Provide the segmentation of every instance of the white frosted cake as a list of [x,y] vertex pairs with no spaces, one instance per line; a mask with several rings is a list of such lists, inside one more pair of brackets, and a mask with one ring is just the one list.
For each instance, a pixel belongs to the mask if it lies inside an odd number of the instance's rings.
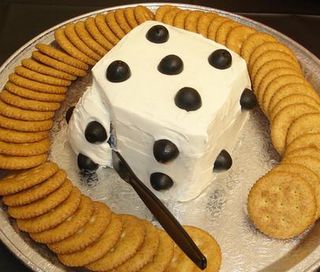
[[[237,141],[237,137],[248,114],[241,109],[240,98],[244,90],[251,86],[245,61],[238,55],[223,46],[194,33],[152,21],[147,21],[130,32],[92,68],[93,83],[76,105],[69,123],[68,132],[69,141],[75,153],[83,155],[99,165],[112,167],[111,148],[118,150],[139,178],[154,192],[161,198],[173,197],[177,200],[184,201],[196,198],[220,173],[213,170],[215,162],[222,149],[230,153]],[[98,129],[97,140],[94,133],[90,133],[92,127]]]

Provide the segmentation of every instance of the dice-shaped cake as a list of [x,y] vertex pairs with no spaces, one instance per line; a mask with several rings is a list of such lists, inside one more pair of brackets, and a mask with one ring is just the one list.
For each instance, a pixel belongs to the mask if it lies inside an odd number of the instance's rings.
[[77,153],[80,169],[89,159],[88,168],[95,169],[94,165],[112,166],[111,148],[118,150],[140,179],[161,198],[173,197],[177,200],[184,201],[192,199],[199,195],[219,174],[214,168],[231,167],[231,159],[229,155],[237,141],[237,137],[247,117],[247,112],[242,110],[240,103],[241,97],[251,86],[245,61],[238,55],[225,47],[199,35],[154,21],[147,21],[134,29],[128,34],[93,67],[93,86],[87,90],[76,106],[69,123],[68,135],[72,148]]

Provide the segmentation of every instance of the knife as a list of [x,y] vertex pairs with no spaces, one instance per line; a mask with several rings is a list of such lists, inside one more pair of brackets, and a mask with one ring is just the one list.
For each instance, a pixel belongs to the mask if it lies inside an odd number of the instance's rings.
[[207,263],[206,258],[188,234],[177,220],[171,213],[164,205],[152,192],[134,173],[128,164],[121,155],[118,151],[113,150],[112,153],[113,166],[121,178],[131,185],[138,195],[168,234],[175,242],[186,255],[202,270],[206,269]]

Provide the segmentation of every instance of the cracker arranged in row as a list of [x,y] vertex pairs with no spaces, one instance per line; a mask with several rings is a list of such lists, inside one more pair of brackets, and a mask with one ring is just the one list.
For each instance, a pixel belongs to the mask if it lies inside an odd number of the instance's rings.
[[[57,254],[60,261],[67,266],[78,267],[85,267],[92,271],[106,271],[113,270],[127,272],[146,271],[144,272],[160,271],[198,271],[195,265],[188,259],[163,230],[159,230],[150,223],[131,215],[119,215],[112,213],[108,206],[100,202],[95,202],[80,193],[79,189],[66,177],[66,173],[53,162],[47,162],[33,169],[11,175],[0,182],[0,193],[3,197],[3,201],[8,207],[8,212],[11,217],[15,218],[19,229],[29,234],[37,242],[47,244],[48,248]],[[219,271],[221,263],[221,251],[219,246],[212,236],[204,231],[194,227],[187,226],[186,230],[208,259],[208,266],[205,271]]]

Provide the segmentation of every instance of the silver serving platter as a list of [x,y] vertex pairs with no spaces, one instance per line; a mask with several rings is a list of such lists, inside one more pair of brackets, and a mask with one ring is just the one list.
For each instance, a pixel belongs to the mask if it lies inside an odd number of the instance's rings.
[[[246,204],[248,191],[258,178],[278,163],[279,159],[270,142],[268,122],[259,109],[250,113],[250,118],[243,129],[236,148],[233,154],[234,166],[230,171],[221,174],[200,197],[192,201],[180,203],[172,200],[165,203],[181,223],[194,225],[205,229],[215,237],[221,246],[223,258],[221,272],[277,271],[308,272],[315,271],[320,264],[320,222],[316,223],[311,229],[295,239],[284,241],[269,238],[263,235],[253,227],[247,216]],[[67,100],[57,114],[55,125],[52,131],[53,144],[50,158],[56,162],[67,171],[69,176],[84,193],[97,200],[104,201],[116,212],[134,214],[152,221],[157,224],[153,217],[129,186],[118,178],[114,171],[109,169],[99,169],[98,173],[85,180],[79,176],[76,164],[76,159],[66,139],[66,123],[64,119],[64,113],[69,106],[75,103],[85,90],[91,83],[91,74],[86,77],[76,81],[69,89]],[[33,242],[26,234],[19,231],[14,221],[7,216],[6,207],[0,202],[0,237],[7,247],[30,268],[38,272],[73,271],[61,265],[55,256],[44,246]],[[195,9],[205,11],[212,11],[231,18],[243,24],[251,26],[258,30],[272,34],[294,51],[302,64],[306,77],[319,92],[320,80],[320,61],[314,55],[291,39],[268,27],[244,17],[223,11],[201,6],[179,4],[179,8]],[[54,40],[53,35],[54,30],[66,23],[83,19],[89,16],[119,8],[115,7],[93,12],[77,17],[54,27],[42,33],[26,44],[13,54],[0,68],[0,89],[4,85],[9,75],[23,58],[29,57],[37,42],[50,43]],[[162,4],[157,3],[145,4],[154,10]]]

